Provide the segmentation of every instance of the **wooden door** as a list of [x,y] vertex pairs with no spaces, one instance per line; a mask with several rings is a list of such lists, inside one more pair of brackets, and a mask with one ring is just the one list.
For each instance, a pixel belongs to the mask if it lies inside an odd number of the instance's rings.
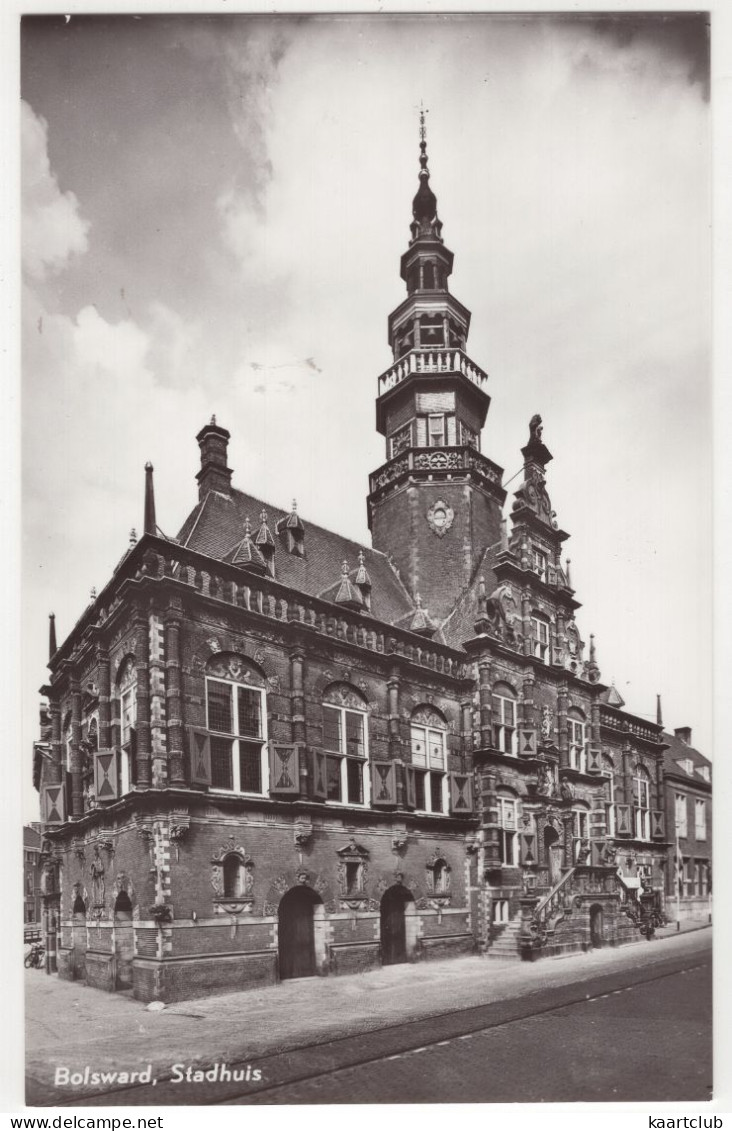
[[292,889],[285,894],[279,905],[278,917],[279,973],[281,979],[304,977],[316,975],[314,928],[314,907],[319,898],[308,888],[302,887]]
[[396,884],[387,890],[381,900],[380,919],[381,953],[383,965],[388,965],[402,963],[407,960],[405,910],[406,903],[410,899],[408,890]]
[[134,931],[132,919],[132,906],[129,898],[125,892],[120,892],[115,905],[114,916],[114,927],[116,966],[116,974],[115,989],[120,990],[131,989],[133,981],[132,966],[134,951]]
[[591,944],[593,948],[599,948],[603,946],[604,941],[603,910],[598,904],[591,908],[590,915],[590,924]]

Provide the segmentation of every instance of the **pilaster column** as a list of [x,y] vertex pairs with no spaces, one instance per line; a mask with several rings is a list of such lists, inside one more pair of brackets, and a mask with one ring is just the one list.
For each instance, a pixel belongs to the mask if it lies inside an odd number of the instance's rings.
[[574,862],[573,858],[572,843],[573,815],[571,811],[567,811],[562,814],[563,830],[564,868],[568,868],[573,866]]
[[566,768],[569,766],[569,750],[567,721],[568,711],[568,688],[566,682],[559,685],[557,697],[558,727],[558,742],[560,754],[560,768]]
[[181,612],[174,606],[168,606],[164,619],[165,643],[166,720],[169,780],[171,785],[177,787],[185,787],[185,776],[183,742],[183,728],[181,695],[180,642]]
[[47,784],[61,784],[63,780],[63,756],[61,734],[61,711],[60,704],[52,699],[49,703],[49,712],[51,724],[51,749],[52,761],[48,772]]
[[71,694],[71,749],[70,753],[71,787],[71,811],[70,816],[77,818],[83,816],[83,792],[80,753],[81,729],[81,690],[78,678],[74,677],[70,682]]
[[535,682],[533,675],[523,681],[522,690],[522,699],[520,704],[521,720],[526,727],[538,727],[538,709],[534,703]]
[[392,666],[387,684],[388,700],[388,719],[389,749],[390,757],[397,758],[401,755],[401,743],[399,709],[399,700],[400,684],[398,667]]
[[136,724],[137,749],[136,754],[136,785],[148,789],[151,784],[151,749],[149,679],[149,635],[148,618],[142,610],[138,609],[135,614],[136,696],[137,711]]
[[306,729],[304,687],[304,654],[298,650],[292,653],[290,657],[290,667],[292,698],[292,740],[297,743],[306,743]]
[[111,685],[109,655],[107,650],[99,645],[96,650],[97,668],[97,680],[99,691],[99,749],[108,749],[112,746],[111,727]]
[[599,746],[601,737],[600,732],[600,704],[598,699],[594,699],[590,708],[590,741],[593,746]]
[[492,676],[491,665],[488,659],[480,660],[478,667],[479,673],[479,699],[480,721],[480,736],[481,748],[485,749],[493,746],[492,725]]
[[462,700],[461,707],[461,719],[462,747],[464,756],[468,757],[472,754],[473,748],[472,704],[470,699]]
[[528,656],[532,655],[531,622],[531,596],[529,590],[523,590],[521,600],[522,616],[523,648],[524,654]]

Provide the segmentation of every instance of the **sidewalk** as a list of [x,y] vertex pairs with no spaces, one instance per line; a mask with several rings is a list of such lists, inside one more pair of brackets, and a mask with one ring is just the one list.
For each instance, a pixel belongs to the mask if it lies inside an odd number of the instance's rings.
[[386,967],[360,975],[290,980],[272,987],[177,1003],[155,1013],[127,995],[108,994],[34,970],[26,971],[26,1064],[29,1103],[92,1094],[98,1087],[53,1087],[58,1065],[81,1073],[88,1064],[92,1071],[140,1071],[152,1064],[154,1076],[165,1077],[173,1064],[249,1059],[340,1036],[351,1036],[407,1021],[535,993],[546,988],[575,983],[624,968],[639,970],[663,957],[711,946],[711,931],[693,923],[661,930],[674,936],[641,941],[616,949],[603,949],[529,963],[490,961],[477,956]]

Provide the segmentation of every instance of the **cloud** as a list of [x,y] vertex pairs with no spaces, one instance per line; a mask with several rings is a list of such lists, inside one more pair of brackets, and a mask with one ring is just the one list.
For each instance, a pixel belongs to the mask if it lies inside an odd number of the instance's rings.
[[35,114],[30,105],[22,100],[21,108],[22,231],[23,266],[30,277],[40,280],[63,269],[72,256],[84,253],[87,249],[88,222],[80,216],[78,200],[72,191],[60,191],[57,179],[51,168],[48,153],[48,126],[45,120]]

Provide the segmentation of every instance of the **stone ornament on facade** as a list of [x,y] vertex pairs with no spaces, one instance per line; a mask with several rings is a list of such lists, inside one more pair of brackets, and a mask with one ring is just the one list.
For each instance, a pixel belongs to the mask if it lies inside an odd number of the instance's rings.
[[367,710],[367,704],[365,700],[356,689],[344,682],[336,682],[331,684],[325,690],[323,694],[323,700],[327,703],[331,703],[361,711]]
[[231,653],[226,653],[209,660],[205,667],[208,675],[241,683],[260,686],[264,683],[261,673],[247,666],[247,657]]
[[447,534],[453,524],[454,518],[454,510],[442,499],[438,499],[427,511],[427,521],[431,530],[440,538]]

